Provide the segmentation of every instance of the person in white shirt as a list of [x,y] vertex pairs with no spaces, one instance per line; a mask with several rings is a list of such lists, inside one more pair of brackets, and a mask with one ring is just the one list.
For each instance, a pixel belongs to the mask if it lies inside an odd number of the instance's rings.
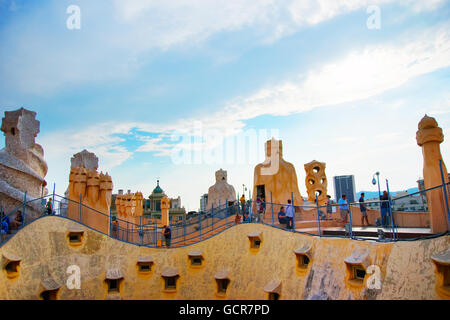
[[286,207],[286,217],[287,223],[286,225],[288,229],[292,229],[293,227],[293,223],[295,212],[295,210],[291,203],[291,201],[290,199],[286,201],[288,201],[288,205]]

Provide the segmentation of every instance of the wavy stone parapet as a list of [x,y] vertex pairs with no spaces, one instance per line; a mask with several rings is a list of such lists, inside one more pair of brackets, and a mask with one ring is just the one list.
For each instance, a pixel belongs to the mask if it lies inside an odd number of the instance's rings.
[[[250,254],[247,236],[255,227],[253,223],[237,225],[209,239],[189,246],[177,248],[147,248],[119,241],[86,228],[83,244],[75,249],[66,242],[67,231],[78,223],[55,216],[48,216],[29,224],[0,248],[0,254],[15,259],[20,259],[20,273],[17,279],[9,280],[4,272],[0,273],[0,299],[37,299],[43,289],[41,283],[49,278],[63,285],[59,290],[59,299],[109,299],[113,298],[130,299],[183,299],[192,300],[217,299],[217,279],[228,279],[227,299],[238,300],[256,299],[267,300],[267,290],[276,291],[278,282],[268,285],[272,279],[281,282],[280,299],[333,299],[417,299],[441,299],[436,289],[437,276],[433,259],[450,247],[450,236],[443,236],[433,239],[392,243],[380,243],[347,239],[321,238],[288,232],[265,225],[257,225],[264,234],[264,243],[257,254]],[[375,296],[369,296],[365,286],[351,287],[346,280],[347,267],[345,259],[353,254],[357,263],[367,253],[371,264],[379,266],[382,288]],[[313,245],[314,256],[303,274],[297,272],[294,249]],[[71,290],[65,285],[69,276],[67,269],[75,264],[81,271],[81,290]],[[104,281],[111,276],[109,270],[120,270],[122,278],[119,293],[110,294]],[[151,256],[152,270],[146,279],[141,277],[136,266],[143,256]],[[204,261],[202,269],[193,269],[187,258],[190,251],[201,251]],[[165,292],[163,276],[178,276],[176,291]],[[371,276],[367,272],[365,282]],[[354,252],[365,253],[362,257]]]

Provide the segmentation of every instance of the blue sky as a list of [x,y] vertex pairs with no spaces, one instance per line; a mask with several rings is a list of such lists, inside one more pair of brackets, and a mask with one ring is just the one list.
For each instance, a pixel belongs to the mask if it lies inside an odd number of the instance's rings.
[[[23,106],[36,112],[42,127],[36,141],[43,146],[49,169],[46,180],[62,194],[67,186],[71,155],[86,148],[99,156],[99,170],[108,171],[112,176],[115,188],[143,191],[147,197],[159,176],[163,188],[170,197],[181,196],[183,204],[190,210],[198,209],[200,196],[214,183],[214,172],[220,168],[227,169],[229,181],[241,193],[243,184],[251,186],[253,182],[253,167],[262,160],[263,135],[248,148],[255,156],[243,156],[235,149],[234,161],[202,161],[198,163],[174,163],[172,152],[177,143],[169,137],[181,130],[189,136],[202,129],[200,148],[206,152],[220,148],[223,140],[210,138],[217,132],[230,141],[254,132],[274,130],[283,141],[285,159],[295,165],[301,194],[306,197],[304,164],[316,159],[327,163],[326,175],[355,174],[357,190],[377,190],[371,185],[372,173],[380,170],[382,179],[389,178],[391,189],[400,190],[415,186],[422,171],[421,151],[414,140],[417,124],[425,113],[435,117],[447,138],[450,133],[450,1],[392,1],[388,0],[358,1],[264,0],[258,1],[226,0],[44,1],[0,0],[0,110],[13,110]],[[81,29],[69,30],[66,25],[68,5],[77,5],[81,12]],[[366,23],[372,12],[366,13],[371,4],[380,9],[380,29],[369,29]],[[444,160],[449,165],[449,139],[440,145]],[[334,195],[333,184],[329,183],[329,193]]]

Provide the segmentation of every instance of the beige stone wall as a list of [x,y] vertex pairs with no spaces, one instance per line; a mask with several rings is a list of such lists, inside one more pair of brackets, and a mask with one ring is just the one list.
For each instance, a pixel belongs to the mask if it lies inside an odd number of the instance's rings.
[[[44,154],[43,147],[34,142],[39,130],[40,123],[35,118],[37,113],[22,108],[14,111],[5,111],[5,115],[2,119],[1,130],[5,136],[5,148],[0,150],[0,206],[7,212],[14,209],[21,204],[24,198],[24,194],[26,191],[28,201],[41,197],[47,194],[46,183],[44,179],[48,169],[47,165],[44,159]],[[39,201],[30,203],[28,207],[28,216],[37,215],[41,213],[41,207]]]
[[211,210],[214,206],[215,209],[219,207],[224,208],[228,202],[232,202],[236,201],[236,193],[234,187],[227,182],[227,171],[221,169],[215,172],[216,183],[208,189],[208,200],[206,208],[207,211]]
[[[38,220],[25,228],[0,248],[3,265],[7,256],[15,255],[21,258],[18,279],[8,279],[4,269],[0,275],[0,299],[37,299],[43,288],[41,282],[50,278],[62,284],[59,294],[60,299],[102,299],[118,297],[125,299],[217,299],[215,275],[218,270],[229,269],[230,284],[225,299],[267,299],[267,294],[263,289],[268,282],[276,278],[282,281],[281,299],[306,299],[315,294],[324,292],[332,299],[368,299],[364,284],[355,284],[347,280],[348,274],[344,259],[356,252],[366,252],[369,263],[380,265],[382,288],[376,299],[438,299],[435,287],[436,276],[435,268],[430,256],[445,250],[450,246],[450,236],[427,240],[389,244],[345,239],[312,237],[293,233],[258,224],[239,224],[201,243],[176,249],[157,249],[140,247],[115,240],[84,227],[85,231],[81,247],[70,247],[66,237],[70,229],[81,226],[71,220],[50,216]],[[109,297],[104,280],[108,269],[120,269],[124,278],[120,286],[120,293]],[[164,292],[161,274],[165,267],[175,267],[178,271],[177,291],[173,293]],[[69,290],[66,286],[68,275],[65,270],[74,263],[81,268],[81,290]],[[297,269],[296,256],[292,250],[311,245],[311,260],[306,270]],[[145,277],[138,274],[136,265],[139,255],[152,256],[154,262],[151,273]],[[204,264],[199,269],[189,265],[188,253],[194,250],[203,252]],[[260,230],[262,240],[261,247],[257,250],[251,249],[248,234]]]

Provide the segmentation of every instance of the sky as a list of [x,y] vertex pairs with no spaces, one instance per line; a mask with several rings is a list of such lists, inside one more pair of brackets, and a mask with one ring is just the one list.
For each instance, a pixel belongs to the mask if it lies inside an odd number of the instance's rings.
[[[446,137],[450,135],[450,0],[375,0],[367,1],[257,0],[133,0],[79,0],[0,0],[0,114],[23,107],[36,112],[41,130],[35,141],[42,145],[49,168],[46,178],[51,190],[54,183],[60,196],[67,189],[71,155],[86,149],[99,157],[99,170],[112,175],[115,193],[119,189],[142,191],[147,198],[160,178],[160,186],[170,198],[180,196],[187,210],[198,210],[200,197],[215,183],[215,171],[221,168],[228,171],[228,182],[242,195],[243,185],[252,190],[254,166],[264,160],[264,142],[273,136],[283,141],[283,158],[295,166],[301,195],[306,196],[304,164],[314,160],[325,162],[329,194],[334,195],[332,176],[354,174],[356,190],[377,191],[371,182],[374,173],[379,171],[383,190],[388,178],[390,190],[404,190],[416,186],[423,169],[422,152],[415,139],[418,121],[426,114],[436,118]],[[448,138],[440,145],[444,161],[450,166],[450,144]]]

